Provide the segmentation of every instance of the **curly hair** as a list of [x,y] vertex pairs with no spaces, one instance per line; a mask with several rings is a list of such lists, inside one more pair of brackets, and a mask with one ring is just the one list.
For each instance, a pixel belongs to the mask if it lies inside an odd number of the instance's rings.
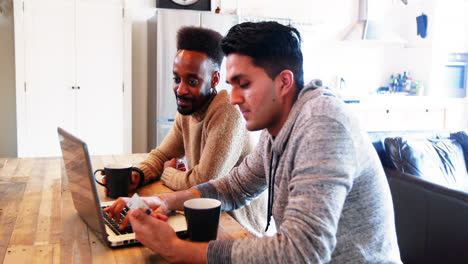
[[297,91],[299,91],[304,87],[303,66],[303,58],[301,48],[301,38],[300,34],[296,28],[289,26],[285,26],[272,21],[254,23],[247,22],[236,25],[231,28],[226,36],[221,40],[221,48],[226,56],[232,53],[235,53],[251,57],[254,65],[263,68],[270,78],[273,79],[283,70],[288,69],[293,72]]
[[177,50],[186,50],[195,51],[199,52],[204,53],[220,68],[224,55],[220,47],[220,42],[222,38],[221,34],[213,30],[205,28],[190,26],[192,27],[183,27],[178,30],[177,35]]

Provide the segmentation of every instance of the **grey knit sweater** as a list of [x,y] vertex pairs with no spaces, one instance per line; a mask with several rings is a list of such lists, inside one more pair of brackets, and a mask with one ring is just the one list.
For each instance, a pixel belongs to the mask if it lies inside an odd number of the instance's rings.
[[272,205],[272,213],[277,225],[278,233],[271,237],[256,238],[252,237],[235,240],[210,241],[207,254],[208,263],[401,263],[396,236],[392,200],[387,181],[377,155],[367,136],[340,100],[331,95],[329,90],[310,85],[302,90],[278,136],[274,139],[264,130],[256,149],[236,168],[226,177],[197,186],[203,197],[210,197],[220,199],[224,210],[230,210],[241,207],[266,189],[270,183],[269,176],[275,173]]

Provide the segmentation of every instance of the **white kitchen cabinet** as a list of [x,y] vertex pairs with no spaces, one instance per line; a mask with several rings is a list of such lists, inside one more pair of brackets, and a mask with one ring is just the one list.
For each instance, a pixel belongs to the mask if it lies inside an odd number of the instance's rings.
[[124,112],[129,111],[128,98],[131,94],[131,87],[125,73],[127,69],[125,51],[130,49],[125,40],[128,28],[125,23],[123,0],[25,0],[15,2],[15,42],[17,94],[18,157],[39,156],[56,156],[60,155],[57,133],[57,126],[61,126],[86,141],[92,154],[117,154],[130,152],[131,133],[125,130],[131,129],[129,115]]
[[395,131],[418,130],[442,130],[447,128],[446,122],[447,118],[447,106],[443,103],[434,102],[414,97],[404,97],[396,98],[388,97],[386,98],[373,98],[362,100],[360,104],[349,104],[348,106],[358,118],[364,128],[368,131]]
[[451,98],[447,100],[448,102],[446,110],[447,112],[447,129],[454,130],[466,130],[468,127],[468,99],[466,98],[460,99],[462,98]]
[[383,109],[370,109],[366,112],[361,114],[364,118],[364,124],[365,128],[369,131],[377,131],[398,130],[404,130],[404,124],[407,123],[407,116],[401,111],[396,110],[393,108],[387,109],[381,108]]

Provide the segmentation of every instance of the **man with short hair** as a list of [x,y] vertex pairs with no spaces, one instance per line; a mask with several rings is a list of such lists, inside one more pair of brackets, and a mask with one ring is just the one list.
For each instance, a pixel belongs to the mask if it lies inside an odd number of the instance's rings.
[[[149,154],[148,158],[139,165],[144,174],[144,179],[140,180],[138,172],[134,172],[135,178],[130,189],[135,189],[138,182],[140,186],[159,179],[166,185],[174,190],[183,190],[226,174],[250,151],[247,132],[243,127],[241,117],[236,109],[229,104],[229,96],[226,90],[218,93],[216,88],[219,82],[220,75],[219,71],[224,55],[219,46],[222,36],[217,32],[209,29],[197,27],[182,27],[177,34],[177,51],[173,65],[174,94],[177,101],[177,114],[172,128],[161,144]],[[189,171],[178,170],[176,160],[184,157],[185,154]],[[238,143],[234,144],[234,138],[240,139]]]
[[[295,28],[272,22],[244,23],[234,26],[222,41],[222,48],[227,57],[227,80],[232,86],[231,103],[239,106],[249,130],[263,130],[259,143],[240,165],[232,170],[229,175],[184,191],[143,198],[155,211],[150,217],[135,209],[128,214],[137,238],[140,242],[171,262],[216,263],[401,263],[396,236],[391,195],[385,175],[377,155],[367,135],[343,103],[328,90],[322,87],[315,81],[304,87],[302,64],[301,40],[299,32]],[[163,221],[157,219],[158,214],[165,214],[167,210],[182,209],[184,200],[202,197],[220,199],[223,210],[232,210],[246,204],[268,187],[268,223],[274,218],[277,225],[277,234],[256,239],[252,237],[235,240],[218,240],[207,243],[196,243],[178,239],[173,230]],[[113,212],[118,204],[123,204],[125,200],[119,200],[114,205]]]
[[[177,102],[177,113],[172,129],[157,148],[151,151],[148,157],[138,165],[143,173],[133,172],[130,191],[134,191],[138,187],[160,179],[165,185],[174,190],[184,190],[199,184],[227,175],[232,168],[238,165],[251,150],[248,132],[245,128],[245,123],[238,109],[229,103],[229,93],[224,90],[218,93],[216,89],[220,78],[220,69],[224,56],[219,44],[223,36],[214,30],[198,27],[182,27],[177,34],[177,53],[174,59],[173,70],[174,84],[173,88]],[[266,218],[266,192],[263,198],[243,208],[229,213],[253,235],[262,236]],[[185,157],[189,169],[179,168],[176,160]]]

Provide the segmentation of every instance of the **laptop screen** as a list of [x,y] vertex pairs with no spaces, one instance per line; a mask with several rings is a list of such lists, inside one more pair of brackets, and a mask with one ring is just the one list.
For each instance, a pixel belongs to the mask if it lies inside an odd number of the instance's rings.
[[98,194],[95,183],[90,160],[86,143],[77,138],[60,128],[58,128],[58,131],[60,143],[69,186],[75,208],[82,219],[87,223],[89,227],[97,233],[100,234],[103,241],[107,241],[107,236],[103,221]]

